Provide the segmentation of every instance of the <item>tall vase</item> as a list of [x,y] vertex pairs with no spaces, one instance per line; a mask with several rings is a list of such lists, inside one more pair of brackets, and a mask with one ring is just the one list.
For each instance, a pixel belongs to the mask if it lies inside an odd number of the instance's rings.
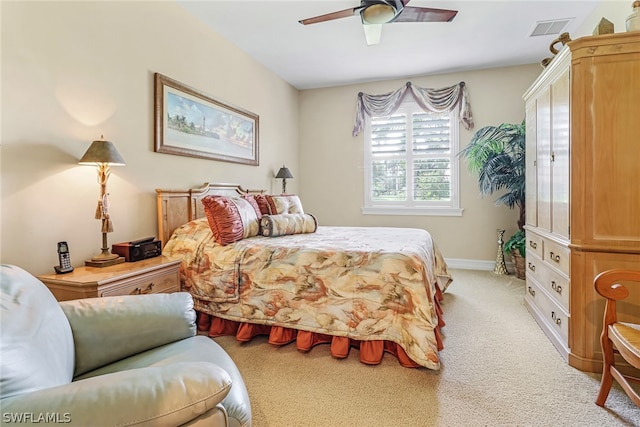
[[626,22],[626,29],[628,32],[635,31],[640,31],[640,1],[634,1],[632,5],[632,13],[627,17]]
[[506,268],[504,257],[503,247],[504,243],[503,238],[505,231],[504,229],[497,229],[498,245],[496,260],[495,265],[493,272],[494,274],[503,275],[507,275],[509,274]]

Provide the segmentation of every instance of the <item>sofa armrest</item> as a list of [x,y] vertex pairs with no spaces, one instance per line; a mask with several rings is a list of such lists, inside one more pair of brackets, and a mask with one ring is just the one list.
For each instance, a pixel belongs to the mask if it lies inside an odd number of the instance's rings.
[[[81,380],[65,385],[41,390],[0,400],[2,411],[2,423],[14,425],[29,425],[35,422],[50,425],[61,423],[80,426],[99,425],[167,425],[178,426],[196,418],[214,408],[218,411],[225,411],[222,407],[216,407],[228,393],[231,387],[231,380],[226,371],[214,364],[206,362],[185,362],[167,365],[124,371]],[[47,416],[48,423],[43,421]]]
[[156,294],[133,296],[118,296],[65,301],[60,304],[69,321],[73,334],[75,350],[75,368],[74,377],[121,359],[171,342],[194,336],[196,332],[196,315],[193,309],[193,299],[189,293],[180,292],[169,294]]

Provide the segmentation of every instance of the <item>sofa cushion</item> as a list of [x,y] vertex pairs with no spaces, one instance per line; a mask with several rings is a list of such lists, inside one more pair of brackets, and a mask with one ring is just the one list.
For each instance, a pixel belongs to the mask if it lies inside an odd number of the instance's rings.
[[16,396],[2,400],[2,409],[4,414],[55,414],[60,425],[69,424],[79,426],[94,426],[98,425],[125,426],[140,425],[173,426],[183,425],[215,408],[227,395],[232,385],[231,378],[223,369],[213,363],[203,362],[184,362],[122,371],[78,381],[65,385],[31,393],[28,397]]
[[248,392],[240,372],[231,358],[222,347],[212,339],[202,335],[169,344],[128,358],[80,376],[76,380],[112,373],[129,369],[134,369],[149,366],[162,366],[173,363],[202,361],[213,363],[222,368],[229,376],[233,384],[229,393],[222,402],[228,414],[230,421],[230,425],[251,426],[251,407]]
[[185,292],[178,292],[169,294],[164,293],[145,295],[144,299],[136,295],[66,301],[60,303],[73,331],[76,359],[74,376],[77,376],[89,371],[135,354],[175,341],[194,336],[196,332],[196,318],[191,295]]
[[0,352],[2,360],[0,367],[0,394],[2,398],[66,384],[72,380],[74,365],[74,349],[73,338],[70,326],[58,303],[47,287],[31,274],[16,266],[2,265],[0,269],[0,301],[2,324],[0,331]]

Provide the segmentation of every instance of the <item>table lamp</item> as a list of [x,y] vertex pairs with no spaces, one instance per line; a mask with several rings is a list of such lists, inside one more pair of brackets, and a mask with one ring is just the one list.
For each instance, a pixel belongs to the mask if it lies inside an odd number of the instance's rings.
[[286,194],[286,179],[289,178],[293,178],[293,176],[289,170],[283,164],[283,167],[279,169],[278,174],[277,172],[276,178],[280,178],[283,180],[282,183],[282,194]]
[[78,163],[84,165],[97,165],[98,179],[100,186],[100,196],[96,209],[95,218],[101,220],[102,244],[101,253],[85,262],[85,266],[104,267],[124,262],[125,259],[117,254],[110,253],[107,241],[107,233],[113,232],[113,226],[109,211],[109,205],[107,187],[107,182],[111,172],[110,166],[124,166],[125,162],[115,147],[112,142],[104,140],[102,135],[100,140],[93,141],[88,149]]

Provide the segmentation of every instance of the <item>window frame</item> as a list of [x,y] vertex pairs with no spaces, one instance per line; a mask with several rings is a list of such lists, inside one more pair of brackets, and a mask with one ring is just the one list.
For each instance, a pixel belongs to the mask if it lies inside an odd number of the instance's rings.
[[[394,159],[404,159],[407,163],[407,201],[372,201],[372,165],[374,158],[372,151],[371,117],[367,117],[365,121],[364,144],[364,206],[361,213],[368,215],[421,215],[444,216],[462,216],[463,210],[460,206],[460,196],[459,189],[460,181],[458,151],[459,153],[459,124],[457,115],[455,111],[449,111],[450,125],[450,153],[435,157],[448,157],[450,164],[450,192],[451,196],[449,201],[412,201],[413,187],[412,163],[414,156],[410,132],[407,132],[407,142],[408,146],[404,155],[393,155]],[[412,97],[404,100],[400,106],[393,114],[402,113],[407,114],[407,124],[412,122],[411,115],[415,113],[430,113],[421,108]]]

